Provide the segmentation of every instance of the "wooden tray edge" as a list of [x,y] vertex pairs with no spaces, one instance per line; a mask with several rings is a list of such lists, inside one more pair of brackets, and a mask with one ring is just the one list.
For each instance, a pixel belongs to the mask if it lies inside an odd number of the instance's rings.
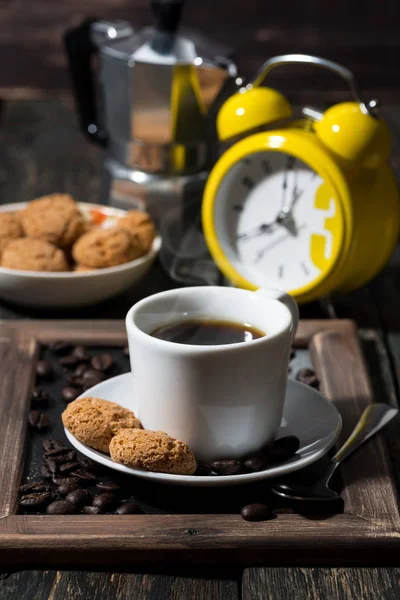
[[[392,486],[382,515],[360,510],[359,503],[353,492],[349,497],[351,512],[322,521],[306,519],[297,515],[279,515],[278,519],[265,523],[246,523],[237,515],[174,515],[110,516],[90,517],[78,516],[62,517],[11,515],[0,520],[0,556],[2,564],[20,564],[22,560],[34,565],[50,564],[54,565],[69,564],[79,555],[79,565],[119,564],[136,564],[161,561],[210,564],[216,561],[245,564],[334,564],[359,565],[382,560],[382,564],[390,564],[396,546],[399,542],[398,515],[393,508],[393,491]],[[342,374],[344,357],[332,372],[322,369],[321,352],[325,354],[327,340],[336,338],[340,350],[345,340],[349,340],[347,350],[360,368],[364,403],[371,401],[371,391],[353,321],[305,321],[300,325],[296,346],[310,345],[324,391],[329,395]],[[37,335],[43,344],[62,338],[77,343],[110,344],[109,334],[115,345],[123,345],[126,339],[124,321],[11,321],[11,330],[22,330],[28,336]],[[157,538],[152,532],[148,520],[157,521]],[[168,548],[160,540],[176,539]],[[354,395],[354,380],[346,393]],[[299,528],[298,535],[293,541],[292,533],[294,528]],[[237,539],[231,536],[237,531],[241,532]],[[131,535],[126,533],[132,523]],[[10,326],[9,321],[0,325]],[[110,546],[103,547],[105,540]],[[209,524],[204,530],[204,522]]]

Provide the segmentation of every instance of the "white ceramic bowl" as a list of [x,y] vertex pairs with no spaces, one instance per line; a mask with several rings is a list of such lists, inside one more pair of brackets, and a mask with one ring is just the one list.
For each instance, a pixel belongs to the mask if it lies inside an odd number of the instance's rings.
[[[79,307],[95,304],[121,293],[139,280],[151,267],[161,247],[161,239],[158,235],[153,242],[152,248],[145,256],[121,265],[88,272],[41,272],[17,270],[0,267],[0,298],[23,306],[56,308],[67,307]],[[100,211],[107,216],[102,226],[106,227],[112,225],[115,219],[124,215],[126,211],[109,207],[87,203],[79,203],[79,207],[83,212]],[[18,211],[24,208],[28,203],[15,203],[0,206],[0,212]]]

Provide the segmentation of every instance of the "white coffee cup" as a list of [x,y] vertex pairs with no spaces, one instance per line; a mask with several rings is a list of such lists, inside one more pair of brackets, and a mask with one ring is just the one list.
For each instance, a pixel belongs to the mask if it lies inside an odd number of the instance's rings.
[[[189,445],[198,460],[207,462],[223,458],[238,458],[258,450],[264,445],[273,441],[281,422],[285,397],[291,342],[298,323],[298,306],[289,294],[273,289],[265,289],[254,292],[225,287],[204,286],[184,288],[158,293],[138,302],[127,312],[126,323],[133,379],[132,408],[146,429],[161,430]],[[266,333],[264,337],[251,341],[232,344],[206,346],[182,344],[161,340],[151,335],[157,327],[194,318],[215,319],[248,324]]]

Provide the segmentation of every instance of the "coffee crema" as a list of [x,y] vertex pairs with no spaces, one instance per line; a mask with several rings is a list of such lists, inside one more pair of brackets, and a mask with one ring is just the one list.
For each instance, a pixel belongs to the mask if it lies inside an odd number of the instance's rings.
[[164,325],[155,329],[151,334],[151,336],[161,340],[182,344],[193,345],[223,345],[244,342],[249,342],[266,336],[266,333],[256,328],[249,325],[231,321],[212,319],[199,319],[189,319]]

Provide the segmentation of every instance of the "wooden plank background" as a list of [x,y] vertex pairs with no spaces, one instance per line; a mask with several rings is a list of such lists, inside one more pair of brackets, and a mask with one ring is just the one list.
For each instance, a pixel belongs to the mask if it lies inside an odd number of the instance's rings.
[[[277,54],[291,52],[315,53],[343,63],[353,70],[363,89],[395,104],[400,99],[400,80],[397,61],[400,42],[400,13],[397,0],[382,0],[378,3],[371,0],[318,0],[275,2],[263,0],[187,0],[182,25],[199,30],[236,48],[242,74],[251,76],[264,59]],[[161,565],[156,573],[125,573],[30,571],[0,574],[0,596],[2,600],[51,598],[55,600],[126,598],[161,600],[203,600],[278,600],[296,595],[296,599],[325,598],[336,600],[397,600],[400,580],[400,569],[324,569],[276,568],[204,571],[164,573]],[[76,119],[70,104],[22,102],[7,104],[3,113],[0,170],[1,202],[28,199],[51,188],[70,191],[85,199],[96,199],[99,187],[99,172],[102,152],[86,142],[76,128]],[[0,0],[0,99],[37,98],[49,95],[64,95],[70,88],[61,41],[63,31],[89,17],[129,19],[137,27],[151,23],[149,0],[94,0],[59,2],[52,0]],[[368,329],[363,335],[364,347],[373,384],[380,400],[398,399],[400,366],[399,268],[400,254],[399,250],[387,269],[369,286],[335,302],[334,309],[338,315],[354,318]],[[336,79],[298,69],[275,73],[273,81],[295,99],[313,101],[313,94],[328,100],[343,96],[345,87]],[[113,311],[122,311],[138,298],[137,291],[96,308],[95,316],[104,316]],[[385,433],[398,477],[400,472],[400,440],[397,427],[390,426]],[[0,318],[14,318],[22,314],[16,307],[1,305]],[[391,127],[400,132],[399,106],[391,108]],[[147,291],[152,292],[153,284],[149,282]],[[316,314],[314,306],[307,316]]]
[[[397,62],[399,47],[400,13],[397,0],[350,0],[318,0],[274,2],[263,0],[187,0],[182,19],[183,26],[196,29],[235,48],[238,54],[241,71],[246,77],[251,76],[265,59],[276,54],[295,52],[318,54],[345,64],[354,71],[363,89],[383,96],[400,94],[400,81]],[[137,28],[151,23],[150,0],[70,0],[63,2],[48,0],[0,0],[0,53],[1,59],[0,96],[17,98],[40,96],[44,93],[60,93],[70,89],[61,39],[64,31],[89,16],[100,18],[129,20]],[[344,93],[345,87],[334,75],[325,76],[312,70],[296,68],[276,73],[271,80],[296,95],[334,89]]]

